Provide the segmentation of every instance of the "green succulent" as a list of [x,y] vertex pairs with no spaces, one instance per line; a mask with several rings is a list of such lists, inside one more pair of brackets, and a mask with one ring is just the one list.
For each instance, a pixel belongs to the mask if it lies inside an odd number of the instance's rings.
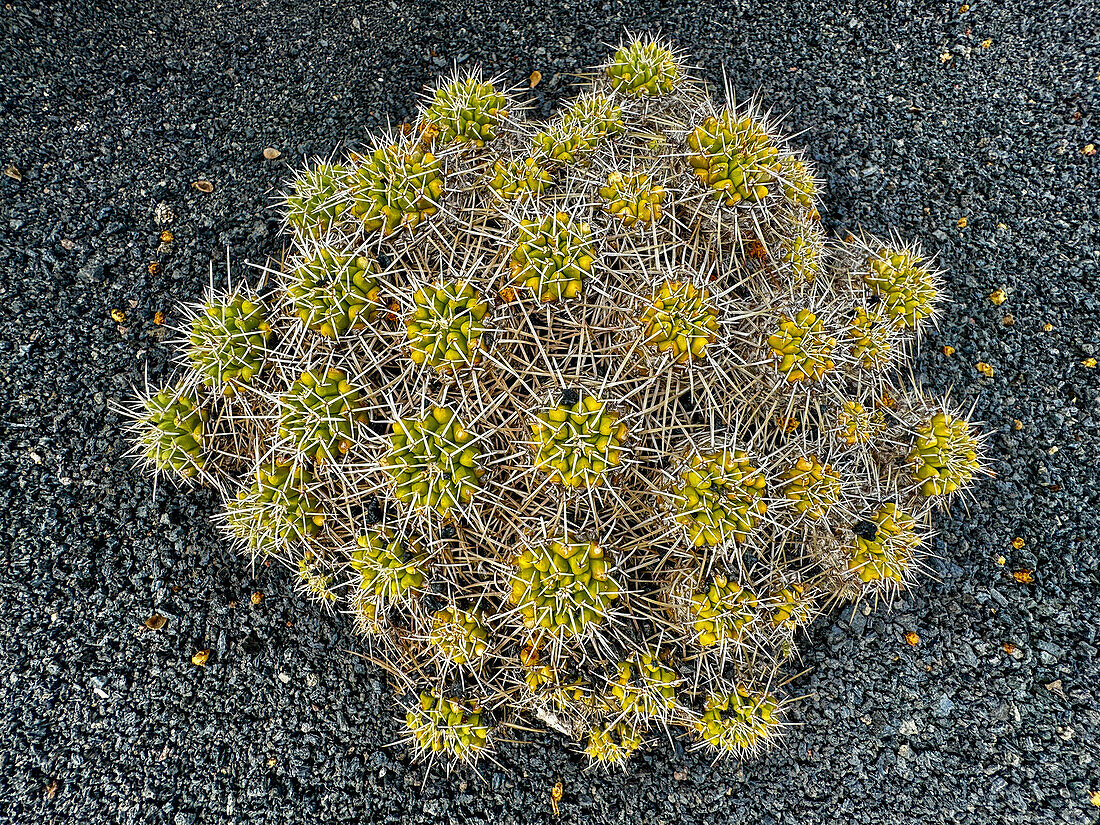
[[139,438],[145,455],[158,470],[174,472],[184,478],[194,478],[204,469],[206,462],[206,440],[205,427],[210,415],[201,408],[195,396],[182,382],[172,389],[166,388],[142,400],[144,411],[139,417]]
[[582,635],[588,628],[603,623],[620,594],[619,584],[611,577],[610,566],[602,548],[594,542],[569,542],[557,540],[523,550],[514,563],[515,569],[510,582],[510,600],[517,608],[527,629],[541,628],[557,636],[570,638]]
[[351,330],[363,329],[374,320],[380,310],[379,288],[376,276],[378,270],[375,262],[362,256],[342,255],[326,247],[317,247],[311,255],[302,259],[286,273],[286,291],[292,302],[295,314],[308,328],[328,338],[336,338]]
[[700,592],[693,595],[688,606],[696,641],[703,648],[729,643],[737,644],[741,642],[745,628],[757,619],[758,597],[752,590],[728,579],[723,573],[713,575],[709,585]]
[[869,312],[864,306],[855,307],[855,313],[848,329],[848,337],[851,343],[852,355],[863,368],[871,370],[884,369],[893,361],[894,351],[893,345],[895,325],[881,313],[873,309]]
[[566,213],[560,213],[537,220],[521,220],[517,243],[512,249],[509,262],[513,287],[525,287],[539,300],[547,302],[576,297],[580,294],[585,277],[591,273],[595,254],[590,238],[590,229],[587,223],[574,223]]
[[863,583],[887,580],[902,584],[912,563],[915,551],[920,547],[922,540],[916,529],[916,522],[911,516],[892,503],[886,503],[877,508],[868,518],[860,521],[853,528],[854,542],[846,548],[848,555],[847,569],[855,572]]
[[235,396],[239,385],[249,383],[264,367],[268,352],[268,345],[273,334],[265,309],[261,303],[250,301],[239,293],[234,293],[223,300],[214,300],[203,305],[201,311],[191,321],[187,354],[195,371],[200,375],[205,386],[218,389],[226,396]]
[[430,755],[446,755],[461,761],[471,762],[488,749],[489,726],[483,719],[483,712],[477,700],[469,701],[448,697],[436,691],[428,691],[420,694],[419,704],[406,712],[405,722],[416,746],[423,752]]
[[649,176],[643,173],[625,174],[616,170],[608,173],[606,185],[598,189],[602,210],[619,219],[624,227],[630,228],[638,224],[649,225],[660,221],[662,217],[662,207],[665,201],[666,190],[652,182]]
[[849,399],[842,402],[837,412],[835,433],[838,439],[847,446],[865,445],[870,443],[885,430],[885,417],[880,409],[868,409],[856,401]]
[[676,707],[676,686],[680,680],[675,671],[663,664],[655,654],[648,652],[634,655],[616,665],[617,673],[611,685],[611,694],[614,700],[615,709],[638,718],[649,718],[663,716]]
[[482,81],[473,75],[449,82],[435,90],[431,105],[423,112],[423,123],[433,142],[444,146],[457,142],[480,148],[496,138],[503,118],[507,116],[505,96],[496,91],[491,82]]
[[452,409],[435,406],[424,418],[404,418],[393,423],[389,451],[383,459],[383,467],[392,480],[396,500],[418,510],[430,508],[445,517],[455,507],[469,503],[485,471],[481,463],[482,453],[475,441],[475,436],[465,430]]
[[809,623],[814,614],[816,607],[813,599],[806,595],[804,584],[797,582],[793,582],[779,589],[773,596],[771,600],[773,604],[771,620],[773,627],[792,629]]
[[947,495],[969,484],[981,467],[977,456],[979,448],[978,440],[972,432],[968,421],[944,412],[938,412],[930,418],[917,426],[914,444],[907,458],[913,477],[918,484],[920,493],[926,497]]
[[531,423],[536,449],[533,467],[549,476],[552,481],[574,489],[598,485],[621,464],[624,443],[627,435],[627,428],[617,414],[593,396],[578,393],[575,403],[563,403],[538,413]]
[[742,202],[752,203],[761,201],[768,195],[781,172],[777,149],[763,125],[746,116],[739,119],[728,108],[717,118],[709,117],[687,137],[687,144],[691,151],[687,159],[695,174],[711,191],[711,197],[727,206],[734,206]]
[[479,659],[485,655],[488,649],[488,631],[480,616],[472,612],[462,610],[455,606],[449,605],[433,613],[427,637],[427,642],[431,650],[438,653],[446,660],[456,665],[464,665]]
[[783,374],[789,383],[820,380],[825,374],[834,370],[836,365],[831,355],[837,344],[836,338],[828,335],[821,320],[807,308],[797,312],[794,318],[782,317],[779,322],[779,331],[769,336],[766,342],[774,354],[778,371]]
[[804,456],[799,458],[778,476],[781,492],[788,501],[792,503],[796,512],[815,520],[824,519],[832,508],[840,499],[842,488],[840,476],[833,468],[831,464],[824,464],[815,456]]
[[691,361],[699,361],[707,358],[707,348],[716,340],[719,326],[718,310],[712,305],[708,289],[696,287],[690,282],[664,281],[644,308],[640,319],[643,329],[643,343],[656,349],[660,352],[669,352],[676,363],[682,364]]
[[792,271],[798,278],[806,283],[813,283],[821,271],[821,256],[824,246],[823,233],[817,225],[812,222],[790,222],[789,232],[785,232],[778,243],[778,257],[784,262],[790,265]]
[[356,538],[356,547],[350,557],[351,566],[359,576],[358,590],[366,601],[378,607],[386,608],[405,598],[411,591],[423,588],[428,559],[419,543],[410,538],[400,536],[391,529],[383,527],[371,527]]
[[344,166],[325,163],[319,163],[311,169],[307,169],[298,174],[293,184],[294,192],[287,196],[285,201],[287,222],[298,237],[318,239],[328,233],[331,228],[341,220],[349,204],[344,195],[348,172]]
[[668,94],[677,88],[682,79],[683,73],[672,51],[658,42],[635,40],[616,51],[610,63],[605,67],[605,72],[615,90],[630,96],[640,98],[653,98]]
[[586,154],[592,151],[609,138],[623,133],[624,127],[620,108],[602,94],[580,96],[563,114],[559,124],[546,127],[535,134],[532,139],[535,151],[555,162],[568,165],[578,162]]
[[258,552],[276,552],[285,546],[303,542],[317,535],[324,522],[324,515],[319,501],[310,490],[313,480],[312,474],[300,463],[286,459],[277,459],[258,468],[249,488],[240,490],[235,498],[227,501],[227,516],[229,524],[238,537],[247,541],[252,550]]
[[768,738],[776,733],[780,725],[778,714],[779,703],[773,695],[763,692],[752,691],[739,684],[733,691],[711,693],[705,701],[704,712],[694,728],[703,741],[720,752],[733,753],[755,752]]
[[882,298],[882,307],[887,316],[900,326],[916,328],[921,321],[933,314],[938,296],[934,275],[922,265],[919,258],[907,250],[883,248],[870,258],[868,271],[864,273],[864,280],[874,293]]
[[541,163],[539,158],[527,157],[521,159],[497,160],[491,169],[492,174],[487,181],[487,185],[499,196],[505,200],[511,200],[520,203],[525,203],[547,191],[554,181],[553,176]]
[[444,182],[440,162],[434,155],[417,144],[410,147],[394,144],[377,149],[368,157],[362,158],[351,177],[353,205],[352,213],[362,221],[365,232],[380,232],[384,237],[399,229],[415,230],[420,223],[437,213],[442,199]]
[[624,720],[603,722],[591,728],[588,733],[585,752],[593,761],[609,765],[622,765],[643,744],[644,730],[637,723]]
[[414,310],[405,323],[412,361],[419,365],[426,365],[441,372],[452,372],[459,367],[477,365],[481,359],[482,338],[489,328],[484,323],[491,306],[480,297],[469,282],[451,280],[438,287],[422,287],[413,294]]
[[320,462],[332,460],[348,452],[355,440],[355,425],[369,420],[360,391],[348,383],[346,373],[335,368],[325,370],[315,369],[303,371],[286,393],[279,397],[278,436],[290,441],[296,451]]
[[750,463],[744,451],[728,449],[719,452],[693,455],[679,476],[679,484],[673,488],[675,520],[685,528],[689,540],[694,547],[712,547],[722,545],[730,538],[742,543],[757,526],[767,510],[764,494],[766,485],[764,475]]
[[817,195],[817,184],[812,173],[804,162],[797,158],[788,156],[780,160],[780,184],[785,198],[794,206],[812,209]]
[[330,603],[335,602],[337,598],[336,593],[332,590],[333,576],[324,571],[319,558],[313,551],[307,549],[300,557],[298,563],[298,574],[299,580],[307,593],[319,600]]

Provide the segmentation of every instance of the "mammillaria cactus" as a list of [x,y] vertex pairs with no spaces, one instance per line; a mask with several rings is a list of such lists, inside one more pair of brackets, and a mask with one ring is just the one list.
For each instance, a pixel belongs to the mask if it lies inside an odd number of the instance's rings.
[[846,599],[890,600],[915,582],[927,555],[934,511],[983,472],[980,438],[960,411],[902,383],[901,367],[944,295],[933,267],[900,239],[833,238],[822,228],[815,171],[754,104],[718,104],[668,43],[643,38],[623,44],[554,121],[536,124],[514,92],[474,71],[455,74],[430,91],[412,128],[370,138],[367,150],[299,171],[284,201],[287,242],[262,290],[211,295],[190,324],[183,379],[147,393],[134,413],[136,449],[159,473],[211,482],[226,494],[226,530],[249,552],[285,560],[308,597],[345,615],[415,704],[403,713],[404,738],[417,756],[470,766],[504,740],[499,729],[533,716],[571,739],[595,764],[617,765],[673,727],[716,755],[746,756],[775,741],[784,727],[784,679],[805,627],[824,607]]

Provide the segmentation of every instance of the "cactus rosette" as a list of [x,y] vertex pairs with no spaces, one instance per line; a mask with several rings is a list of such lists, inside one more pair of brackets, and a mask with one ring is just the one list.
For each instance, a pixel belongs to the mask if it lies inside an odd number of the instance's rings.
[[306,595],[344,615],[417,702],[404,716],[405,739],[418,757],[471,765],[490,750],[493,728],[526,713],[567,734],[598,765],[617,765],[676,727],[719,754],[750,755],[777,739],[783,716],[782,684],[809,622],[838,600],[892,598],[917,582],[937,510],[985,473],[980,435],[959,410],[902,384],[901,367],[945,298],[940,276],[915,246],[897,239],[834,238],[822,226],[816,172],[755,102],[718,104],[670,44],[644,37],[623,43],[550,123],[535,122],[516,93],[475,71],[458,71],[428,91],[412,129],[370,138],[367,151],[312,165],[296,175],[283,201],[288,247],[266,292],[218,292],[193,319],[180,378],[145,392],[133,410],[136,453],[168,476],[212,482],[226,494],[225,527],[249,552],[283,560]]

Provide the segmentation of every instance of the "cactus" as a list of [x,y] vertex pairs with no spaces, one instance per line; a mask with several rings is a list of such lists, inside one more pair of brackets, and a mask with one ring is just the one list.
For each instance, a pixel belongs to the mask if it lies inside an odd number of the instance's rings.
[[350,331],[362,329],[374,320],[379,308],[379,288],[375,275],[378,266],[369,259],[361,256],[343,255],[322,246],[312,249],[284,274],[285,289],[296,315],[305,326],[328,338],[336,338]]
[[367,422],[360,391],[348,383],[346,374],[337,368],[304,370],[287,392],[279,398],[279,438],[288,440],[296,452],[307,455],[317,462],[330,461],[347,453],[356,439],[354,431],[356,425]]
[[555,540],[527,548],[516,558],[510,585],[510,602],[516,606],[524,626],[529,629],[540,628],[560,637],[575,637],[583,635],[604,622],[621,593],[602,547],[592,542]]
[[545,302],[577,297],[581,292],[585,278],[593,271],[594,251],[590,242],[590,231],[587,224],[577,224],[565,213],[560,212],[537,221],[524,219],[520,224],[518,240],[511,253],[512,286],[522,286],[539,300]]
[[141,394],[130,410],[136,456],[156,471],[213,485],[225,498],[224,528],[252,558],[283,563],[306,598],[345,617],[402,691],[421,700],[404,714],[413,757],[471,766],[491,751],[491,729],[540,721],[576,741],[595,764],[620,766],[645,744],[682,732],[716,753],[747,757],[780,738],[788,690],[808,623],[837,604],[865,598],[886,604],[918,581],[938,511],[984,474],[981,437],[963,413],[908,386],[904,367],[945,297],[939,272],[902,238],[832,237],[820,223],[820,184],[813,167],[756,102],[719,104],[668,42],[642,37],[624,43],[547,123],[528,118],[529,105],[476,71],[453,74],[428,90],[411,129],[368,137],[365,152],[302,169],[283,198],[287,246],[261,299],[246,284],[210,293],[188,316],[176,376]]
[[172,389],[166,388],[142,400],[142,410],[136,417],[137,437],[144,456],[156,470],[174,473],[185,479],[194,479],[205,468],[206,430],[209,414],[200,407],[196,399],[182,383]]
[[411,361],[419,365],[426,365],[438,371],[451,371],[463,365],[475,365],[481,361],[482,338],[488,330],[485,319],[490,310],[489,304],[479,297],[469,282],[450,281],[438,287],[423,287],[413,294],[414,311],[405,322],[409,344]]
[[915,442],[907,458],[921,495],[928,497],[949,494],[969,484],[982,467],[978,458],[979,443],[972,432],[969,423],[946,412],[939,411],[918,426]]
[[442,146],[458,143],[481,148],[496,138],[503,118],[507,116],[507,102],[504,96],[496,90],[491,82],[484,81],[474,74],[452,80],[434,90],[431,103],[422,115],[422,131],[430,131],[432,141]]
[[718,310],[710,303],[710,295],[706,289],[697,287],[689,282],[667,281],[662,283],[653,298],[646,306],[641,316],[645,344],[661,352],[668,352],[677,363],[706,359],[708,347],[716,340],[719,326]]
[[627,435],[627,426],[607,404],[591,395],[579,395],[573,404],[563,403],[538,413],[533,419],[531,427],[537,448],[533,463],[535,469],[548,475],[551,480],[568,488],[585,488],[598,485],[621,464]]
[[775,697],[768,693],[753,691],[740,684],[733,691],[714,693],[707,697],[704,712],[694,728],[702,741],[718,752],[738,754],[757,751],[767,739],[778,733],[779,725],[777,714],[779,704]]
[[480,462],[481,450],[474,441],[476,437],[464,429],[451,408],[435,407],[422,418],[403,418],[393,423],[389,452],[383,460],[383,468],[391,478],[396,499],[417,509],[431,508],[445,517],[453,508],[469,503],[485,471]]
[[364,231],[368,233],[378,232],[385,236],[399,229],[415,230],[420,224],[438,212],[444,185],[440,163],[432,153],[417,145],[392,144],[375,149],[369,156],[363,158],[351,174],[352,214],[361,220]]
[[764,126],[748,116],[738,118],[731,110],[725,108],[719,116],[708,118],[687,137],[687,144],[691,152],[687,159],[695,174],[708,189],[711,197],[727,206],[734,206],[742,202],[754,203],[764,200],[782,172],[778,157],[778,150]]
[[686,530],[688,541],[695,547],[719,547],[731,538],[742,543],[754,530],[768,509],[763,497],[766,485],[765,476],[751,465],[744,451],[727,449],[720,452],[692,455],[679,477],[680,485],[673,489],[675,518]]
[[229,396],[235,395],[241,385],[248,385],[263,368],[267,359],[272,332],[265,307],[257,300],[250,300],[238,291],[219,299],[215,297],[203,304],[200,310],[191,320],[187,355],[195,372],[201,375],[204,385]]

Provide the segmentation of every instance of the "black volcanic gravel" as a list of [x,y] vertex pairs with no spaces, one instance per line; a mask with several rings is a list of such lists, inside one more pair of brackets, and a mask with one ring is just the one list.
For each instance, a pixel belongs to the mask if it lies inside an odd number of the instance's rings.
[[[1081,363],[1100,354],[1100,159],[1085,148],[1100,141],[1100,11],[1088,2],[870,2],[590,2],[519,3],[281,0],[63,2],[7,1],[0,10],[0,167],[0,227],[0,823],[551,822],[550,787],[563,781],[560,823],[1097,823],[1089,792],[1100,792],[1100,667],[1097,663],[1100,456],[1100,370]],[[842,613],[814,624],[790,735],[764,758],[738,766],[664,743],[609,778],[591,771],[551,733],[502,748],[483,785],[464,770],[448,777],[412,764],[397,735],[393,698],[382,672],[345,650],[359,648],[348,624],[294,598],[287,575],[236,558],[208,523],[216,503],[211,493],[157,489],[122,456],[127,444],[112,404],[126,400],[135,384],[164,378],[168,352],[153,313],[200,297],[212,261],[261,261],[279,245],[272,197],[294,163],[355,144],[372,128],[413,117],[419,88],[454,63],[476,62],[516,83],[542,72],[533,96],[542,115],[570,90],[571,72],[600,60],[625,29],[664,32],[698,59],[703,75],[781,111],[827,176],[827,224],[919,239],[946,270],[953,300],[917,363],[924,384],[973,407],[987,429],[996,476],[942,521],[936,576],[889,611]],[[171,251],[159,251],[153,208],[165,202],[176,215]],[[159,632],[142,624],[155,611],[168,619]],[[1003,285],[1009,299],[996,307],[987,296]],[[1034,583],[1017,583],[1014,571],[1034,570]],[[209,648],[209,664],[193,666],[193,653]],[[197,178],[213,182],[210,195],[191,188]],[[281,149],[279,161],[263,160],[265,146]]]

